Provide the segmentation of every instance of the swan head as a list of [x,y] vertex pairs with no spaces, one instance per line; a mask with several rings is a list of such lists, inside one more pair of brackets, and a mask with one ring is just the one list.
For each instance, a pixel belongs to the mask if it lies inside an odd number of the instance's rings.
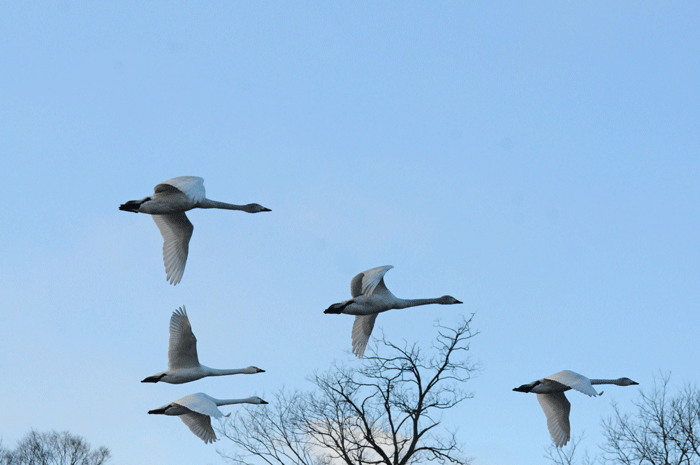
[[256,396],[254,396],[249,398],[249,403],[258,404],[268,404],[268,402],[267,402],[261,398]]
[[265,372],[265,370],[259,368],[254,366],[249,366],[244,369],[246,374],[255,374]]
[[446,295],[439,298],[439,303],[442,304],[448,305],[455,304],[460,304],[464,303],[451,296],[447,295]]
[[268,212],[272,210],[255,203],[251,203],[253,204],[248,204],[243,207],[243,210],[249,213]]
[[530,383],[519,386],[521,387],[513,388],[513,391],[521,392],[525,392],[526,393],[531,392],[533,388],[536,384],[536,382],[534,383]]
[[617,380],[616,383],[617,385],[622,386],[638,385],[639,383],[636,382],[628,378],[624,377]]

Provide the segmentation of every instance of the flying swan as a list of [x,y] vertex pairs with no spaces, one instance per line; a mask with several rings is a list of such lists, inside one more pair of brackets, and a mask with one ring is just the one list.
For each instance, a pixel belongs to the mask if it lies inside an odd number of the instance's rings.
[[161,414],[173,416],[178,416],[193,433],[207,444],[218,440],[211,425],[211,417],[220,418],[225,415],[216,407],[224,405],[245,403],[254,404],[269,404],[261,398],[255,396],[243,399],[215,399],[203,393],[196,393],[181,398],[161,407],[147,412],[150,414]]
[[374,268],[358,274],[351,280],[351,291],[352,299],[330,305],[323,313],[330,314],[344,314],[355,315],[355,320],[352,331],[352,341],[353,353],[362,358],[378,314],[393,309],[399,309],[430,304],[462,304],[462,302],[448,295],[437,298],[419,299],[400,299],[392,294],[385,285],[383,277],[393,266],[389,265]]
[[141,381],[145,383],[156,383],[160,381],[172,384],[182,384],[209,376],[218,376],[238,374],[254,374],[264,372],[262,369],[252,366],[240,369],[215,369],[204,366],[199,363],[196,346],[197,341],[192,331],[190,323],[184,305],[173,312],[170,321],[170,334],[168,354],[168,370],[160,372]]
[[244,205],[236,205],[210,200],[205,197],[205,190],[202,178],[193,176],[183,176],[174,178],[156,185],[154,189],[154,194],[139,200],[132,200],[120,205],[119,209],[125,211],[146,213],[151,215],[159,229],[164,240],[163,249],[163,255],[167,280],[174,285],[179,283],[183,275],[188,253],[188,246],[193,230],[193,226],[185,214],[186,211],[196,208],[206,209],[211,208],[235,210],[239,210],[251,213],[266,212],[271,210],[255,203]]
[[550,434],[556,447],[563,447],[570,440],[570,425],[569,420],[570,404],[563,392],[574,389],[590,396],[598,396],[604,394],[596,392],[592,385],[611,384],[622,386],[638,385],[638,383],[628,378],[608,379],[591,379],[569,370],[565,370],[547,377],[513,389],[512,391],[536,393],[539,402],[547,418],[547,423]]

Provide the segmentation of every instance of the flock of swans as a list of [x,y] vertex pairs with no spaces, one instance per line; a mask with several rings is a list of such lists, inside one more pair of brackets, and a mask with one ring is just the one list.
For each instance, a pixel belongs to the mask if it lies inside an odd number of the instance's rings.
[[[140,200],[133,200],[120,205],[119,210],[151,214],[163,237],[163,256],[167,281],[173,285],[179,284],[184,273],[193,226],[184,212],[196,208],[212,208],[237,210],[252,213],[272,211],[258,204],[236,205],[207,199],[202,177],[185,176],[174,178],[156,185],[153,194]],[[448,294],[438,298],[416,299],[401,299],[392,294],[384,284],[384,274],[394,266],[381,266],[357,274],[351,281],[351,299],[330,305],[323,313],[355,315],[352,331],[352,351],[357,357],[362,358],[378,314],[390,310],[433,304],[450,305],[463,303]],[[600,396],[591,385],[610,384],[626,386],[639,384],[628,378],[607,380],[591,379],[567,369],[548,377],[517,387],[514,391],[535,393],[547,419],[548,428],[555,446],[562,447],[570,440],[570,426],[569,422],[570,404],[563,392],[574,389],[590,396]],[[196,341],[184,306],[173,312],[170,322],[170,334],[168,354],[168,369],[143,379],[143,383],[163,382],[173,384],[187,383],[209,376],[262,373],[262,369],[252,366],[240,369],[215,369],[199,364]],[[211,425],[211,417],[218,418],[225,416],[217,407],[224,405],[245,403],[252,404],[268,404],[257,396],[240,399],[217,399],[202,393],[195,393],[171,402],[147,413],[178,416],[192,432],[206,443],[215,442],[217,438]]]

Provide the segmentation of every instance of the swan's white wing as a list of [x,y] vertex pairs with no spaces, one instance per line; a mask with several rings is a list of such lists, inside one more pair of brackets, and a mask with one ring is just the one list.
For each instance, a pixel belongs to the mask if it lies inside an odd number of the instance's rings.
[[170,332],[168,356],[168,362],[169,370],[184,368],[199,367],[196,345],[196,339],[192,331],[190,322],[184,306],[173,312],[170,321]]
[[204,393],[196,393],[184,397],[174,402],[177,404],[187,408],[191,411],[216,418],[220,418],[224,415],[218,408],[213,399]]
[[159,193],[159,189],[164,191],[163,185],[173,186],[183,193],[189,198],[195,201],[200,201],[204,199],[206,195],[203,183],[204,182],[203,178],[194,176],[184,176],[178,177],[163,182],[156,186],[155,193]]
[[383,281],[384,276],[387,271],[393,268],[393,266],[389,265],[374,268],[363,272],[355,276],[351,282],[351,294],[353,298],[362,295],[370,295],[376,292],[389,292]]
[[165,215],[151,215],[159,229],[164,240],[163,249],[163,255],[167,279],[171,284],[175,285],[179,283],[182,277],[187,260],[189,243],[193,230],[193,226],[187,218],[185,213],[172,213]]
[[372,314],[368,315],[359,315],[355,317],[352,332],[352,341],[353,353],[362,358],[365,350],[375,322],[377,314]]
[[599,396],[598,392],[593,387],[589,378],[569,370],[564,370],[553,375],[546,377],[545,379],[556,381],[578,391],[591,396]]
[[211,424],[210,416],[194,412],[190,412],[179,416],[179,417],[191,431],[193,433],[207,444],[215,442],[217,438]]
[[537,398],[547,418],[547,423],[549,432],[556,447],[563,447],[569,440],[570,436],[570,425],[569,420],[570,404],[563,392],[558,392],[549,394],[537,394]]

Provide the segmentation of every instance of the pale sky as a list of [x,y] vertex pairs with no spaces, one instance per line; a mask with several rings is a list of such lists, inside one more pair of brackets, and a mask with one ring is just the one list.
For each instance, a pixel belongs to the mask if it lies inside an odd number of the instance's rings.
[[[429,342],[436,317],[448,325],[475,311],[472,356],[484,366],[479,377],[466,385],[476,396],[443,417],[446,425],[458,426],[465,451],[479,465],[529,465],[539,462],[551,441],[536,396],[511,391],[515,387],[567,368],[593,378],[631,377],[647,390],[658,372],[672,372],[672,386],[697,382],[700,287],[699,205],[700,6],[693,2],[236,2],[74,2],[0,2],[0,145],[3,156],[4,229],[0,249],[0,293],[4,302],[0,330],[0,438],[10,448],[30,430],[66,430],[111,449],[114,464],[221,464],[216,448],[232,450],[225,440],[206,446],[176,418],[148,415],[147,411],[196,391],[223,398],[273,395],[279,388],[309,389],[306,376],[338,359],[359,364],[349,353],[352,317],[322,314],[327,305],[349,298],[352,276],[379,265],[395,265],[384,280],[394,295],[409,298],[453,295],[465,305],[423,307],[380,314],[375,331],[383,329],[389,339]],[[208,198],[239,204],[257,202],[273,210],[268,214],[199,210],[187,213],[195,227],[183,281],[174,287],[166,282],[161,252],[162,239],[151,217],[118,211],[120,203],[149,195],[157,183],[184,174],[204,177]],[[186,305],[203,364],[221,369],[257,365],[267,373],[206,379],[183,385],[143,384],[139,380],[167,368],[168,321],[173,310]],[[572,436],[585,431],[587,448],[601,441],[600,420],[611,414],[611,399],[630,412],[639,388],[610,386],[601,399],[570,393]]]

